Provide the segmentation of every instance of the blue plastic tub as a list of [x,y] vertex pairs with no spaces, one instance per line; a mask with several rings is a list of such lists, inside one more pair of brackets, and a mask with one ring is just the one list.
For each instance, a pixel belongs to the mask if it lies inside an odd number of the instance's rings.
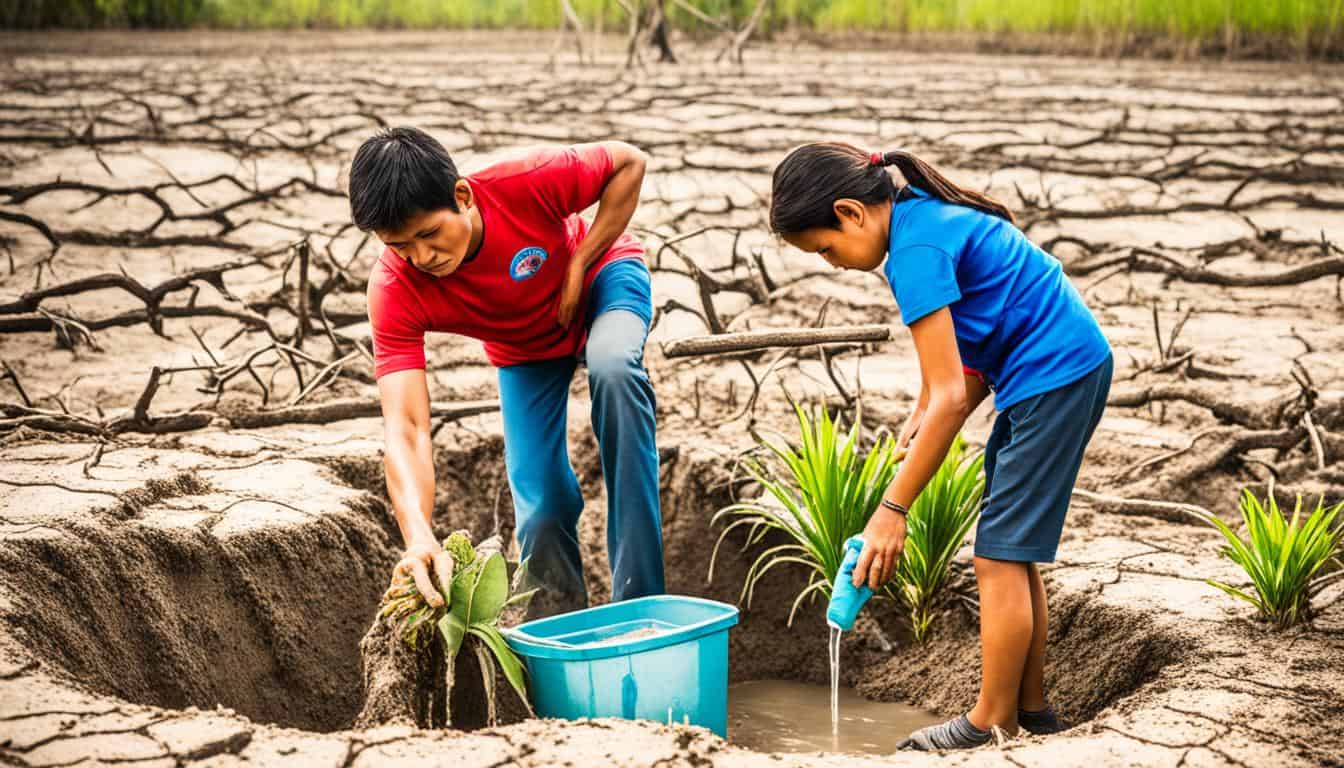
[[[532,701],[539,716],[560,718],[615,717],[696,724],[726,737],[728,664],[728,629],[738,623],[738,608],[712,600],[677,596],[649,596],[527,622],[505,632],[509,644],[527,663]],[[621,638],[636,632],[643,636]]]

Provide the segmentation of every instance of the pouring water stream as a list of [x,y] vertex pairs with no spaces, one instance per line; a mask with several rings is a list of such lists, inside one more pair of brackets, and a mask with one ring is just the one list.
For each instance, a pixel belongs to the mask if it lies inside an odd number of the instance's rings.
[[827,623],[830,628],[829,649],[829,658],[831,670],[831,702],[832,740],[838,750],[839,730],[839,648],[843,631],[852,628],[858,612],[874,592],[865,585],[855,586],[852,581],[854,571],[863,547],[862,535],[854,535],[845,541],[843,558],[832,582],[832,592],[827,611]]
[[830,625],[829,656],[831,676],[831,711],[832,739],[835,744],[834,749],[838,750],[839,726],[839,709],[838,704],[839,682],[839,652],[842,630],[838,627]]

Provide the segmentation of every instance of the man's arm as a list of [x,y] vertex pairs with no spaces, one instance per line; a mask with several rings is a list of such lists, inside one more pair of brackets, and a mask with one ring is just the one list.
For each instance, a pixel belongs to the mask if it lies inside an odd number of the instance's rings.
[[403,556],[394,570],[393,580],[410,576],[430,604],[437,607],[444,601],[429,576],[431,567],[445,588],[451,583],[452,561],[436,539],[431,522],[434,497],[434,474],[428,391],[425,370],[411,369],[387,374],[378,380],[384,424],[385,447],[384,458],[388,491],[405,546]]
[[603,187],[595,217],[586,235],[577,247],[562,289],[557,311],[557,320],[563,326],[568,326],[575,318],[585,276],[589,267],[597,261],[626,229],[637,206],[645,172],[647,155],[636,147],[621,141],[600,142],[612,158],[612,170]]

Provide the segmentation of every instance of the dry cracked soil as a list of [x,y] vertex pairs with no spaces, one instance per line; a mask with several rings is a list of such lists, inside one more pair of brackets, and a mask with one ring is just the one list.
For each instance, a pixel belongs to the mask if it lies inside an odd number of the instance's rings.
[[[759,43],[738,69],[688,45],[681,64],[624,68],[614,40],[597,63],[580,65],[550,37],[497,33],[195,33],[3,34],[0,47],[0,535],[0,763],[17,766],[126,765],[772,766],[777,765],[1303,766],[1344,764],[1344,581],[1319,594],[1312,624],[1278,632],[1204,580],[1244,584],[1201,513],[1235,521],[1239,489],[1344,499],[1344,190],[1343,71],[1337,65],[1189,63],[925,53]],[[363,285],[377,246],[350,226],[341,177],[353,148],[377,126],[411,123],[432,131],[469,171],[531,144],[617,138],[642,146],[652,159],[634,229],[647,245],[658,313],[646,356],[657,394],[668,590],[734,602],[755,552],[732,534],[709,581],[714,511],[755,489],[736,465],[758,431],[790,429],[789,396],[824,399],[873,428],[897,426],[917,395],[918,367],[880,276],[832,273],[765,234],[769,171],[791,145],[828,136],[875,148],[908,147],[1007,202],[1029,235],[1059,257],[1101,321],[1118,359],[1110,406],[1090,450],[1057,562],[1046,571],[1052,611],[1047,682],[1054,705],[1075,727],[1051,738],[1016,737],[966,754],[757,754],[696,728],[647,722],[522,720],[465,732],[352,726],[365,698],[359,649],[400,544],[383,488],[380,426],[367,348]],[[492,371],[474,341],[431,336],[429,354],[436,419],[436,529],[513,535]],[[967,549],[931,640],[911,645],[894,606],[877,603],[844,644],[845,681],[871,700],[905,700],[950,715],[974,703],[979,654]],[[804,574],[778,569],[763,581],[731,637],[731,679],[828,680],[820,604],[786,620]],[[892,340],[720,356],[671,357],[664,344],[713,332],[817,325],[892,325]],[[571,456],[589,501],[580,531],[593,602],[608,598],[603,493],[581,376],[571,399]],[[983,444],[993,414],[969,422],[968,440]]]

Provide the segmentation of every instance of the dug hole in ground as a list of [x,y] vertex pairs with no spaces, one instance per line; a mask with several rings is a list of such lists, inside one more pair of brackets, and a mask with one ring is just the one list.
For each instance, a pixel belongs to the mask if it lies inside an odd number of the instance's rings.
[[[397,757],[486,766],[508,757],[532,764],[646,763],[651,753],[689,762],[705,756],[724,766],[754,764],[756,756],[727,743],[700,729],[623,720],[580,723],[529,720],[486,730],[433,732],[395,723],[351,730],[365,699],[359,647],[397,552],[397,535],[381,499],[377,436],[343,440],[340,453],[311,447],[272,461],[210,458],[268,444],[235,434],[203,436],[192,451],[126,452],[105,458],[105,486],[139,499],[135,508],[84,503],[48,510],[50,520],[0,549],[12,586],[26,598],[6,601],[5,749],[31,765],[61,764],[64,756],[89,755],[139,762],[170,754],[187,759],[237,754],[253,762],[297,758],[378,763]],[[926,764],[1007,760],[1105,764],[1163,764],[1169,753],[1260,755],[1253,764],[1307,764],[1320,755],[1284,751],[1289,734],[1255,725],[1296,702],[1284,678],[1259,681],[1247,672],[1246,645],[1258,641],[1255,628],[1224,619],[1205,596],[1183,588],[1195,561],[1094,527],[1081,543],[1094,561],[1072,557],[1050,571],[1052,614],[1047,680],[1053,703],[1077,728],[1049,739],[1025,738],[962,756],[897,755],[887,759],[780,755],[786,765]],[[874,601],[843,645],[843,681],[870,699],[907,701],[950,715],[972,705],[978,682],[978,643],[974,618],[954,606],[941,617],[929,642],[912,647],[894,607]],[[730,473],[721,453],[700,447],[705,440],[663,435],[663,495],[668,591],[733,602],[752,559],[727,540],[712,584],[705,584],[710,516],[729,500]],[[827,684],[826,635],[820,603],[804,608],[789,629],[787,610],[804,581],[781,572],[764,580],[731,636],[731,681],[782,680]],[[485,436],[457,451],[440,450],[437,526],[480,530],[509,529],[507,491],[498,504],[502,462],[500,438]],[[600,497],[585,513],[582,534],[594,604],[608,593]],[[161,465],[162,480],[138,483],[110,478],[137,475],[150,458],[217,467],[184,471]],[[1288,673],[1318,678],[1340,658],[1327,652],[1311,663],[1300,642]],[[600,479],[590,438],[577,435],[576,464],[586,484]],[[502,680],[497,687],[505,721],[521,716]],[[1147,543],[1178,533],[1153,524],[1144,531]],[[63,454],[59,445],[40,448],[53,462]]]

